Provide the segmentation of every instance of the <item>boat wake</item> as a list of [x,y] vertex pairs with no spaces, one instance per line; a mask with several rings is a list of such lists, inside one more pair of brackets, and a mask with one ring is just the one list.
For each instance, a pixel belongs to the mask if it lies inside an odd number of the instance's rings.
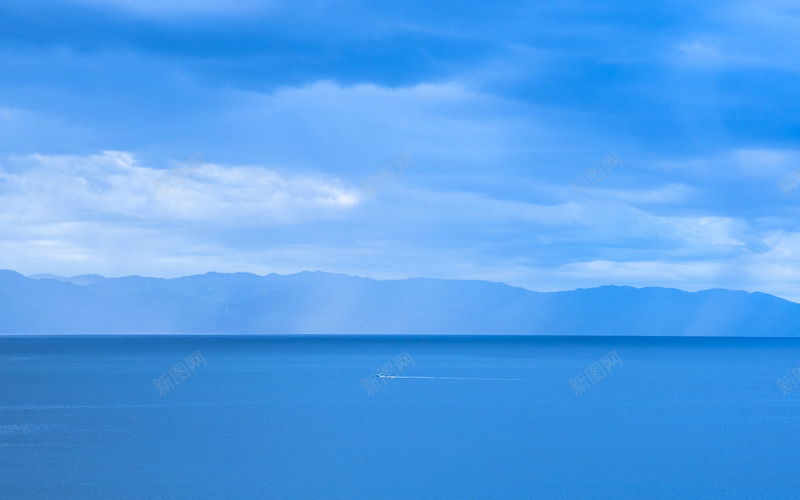
[[437,376],[396,376],[381,374],[377,374],[377,377],[391,379],[430,379],[453,380],[473,380],[496,381],[538,381],[559,382],[563,382],[562,380],[540,379],[503,378],[472,377],[459,377]]

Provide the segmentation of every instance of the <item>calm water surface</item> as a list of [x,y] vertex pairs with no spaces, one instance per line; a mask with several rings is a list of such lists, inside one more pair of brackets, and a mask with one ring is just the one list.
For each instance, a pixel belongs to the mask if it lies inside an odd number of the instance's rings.
[[[800,498],[800,388],[785,395],[776,381],[800,363],[800,339],[769,339],[338,336],[76,336],[68,337],[0,337],[0,498],[745,498]],[[420,378],[378,379],[378,370],[391,374]],[[161,391],[153,381],[165,374]],[[584,386],[571,385],[581,373]]]

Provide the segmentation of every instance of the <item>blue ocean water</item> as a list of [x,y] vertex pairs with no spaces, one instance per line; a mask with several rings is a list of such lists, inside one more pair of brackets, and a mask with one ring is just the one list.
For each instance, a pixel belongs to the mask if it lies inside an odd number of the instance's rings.
[[800,340],[594,337],[319,336],[180,336],[0,337],[0,497],[5,498],[785,498],[800,498],[800,389],[782,390],[776,381],[800,364]]

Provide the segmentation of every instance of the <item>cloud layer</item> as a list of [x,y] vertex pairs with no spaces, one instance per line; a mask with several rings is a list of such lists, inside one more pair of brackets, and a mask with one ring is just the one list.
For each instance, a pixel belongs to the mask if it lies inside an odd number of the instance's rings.
[[[797,146],[800,67],[793,55],[800,13],[789,2],[731,2],[724,8],[687,3],[631,5],[621,2],[543,4],[466,2],[458,10],[416,2],[384,7],[352,2],[312,2],[301,11],[283,2],[82,1],[46,3],[48,17],[21,0],[0,5],[0,250],[1,266],[29,273],[178,276],[209,271],[292,272],[316,269],[382,278],[418,276],[497,280],[541,291],[610,284],[671,286],[692,290],[721,287],[766,291],[796,301],[800,190],[783,192],[779,183],[800,166]],[[625,165],[578,194],[570,184],[613,151]],[[372,197],[363,186],[403,151],[414,161],[401,174],[384,178]],[[157,185],[195,152],[204,162],[166,190]]]

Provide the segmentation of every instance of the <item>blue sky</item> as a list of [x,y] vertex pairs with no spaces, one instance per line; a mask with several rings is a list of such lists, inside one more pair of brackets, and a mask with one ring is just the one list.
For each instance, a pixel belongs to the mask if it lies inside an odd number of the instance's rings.
[[[720,287],[766,292],[800,301],[800,188],[784,194],[778,183],[800,166],[800,6],[789,1],[693,2],[459,2],[455,3],[322,1],[309,2],[98,0],[35,2],[5,0],[0,13],[0,266],[24,273],[176,276],[209,272],[289,273],[315,269],[378,278],[431,277],[495,280],[544,292],[602,285],[667,286],[693,290]],[[570,183],[613,151],[624,165],[579,194]],[[415,163],[369,196],[363,182],[404,151]],[[178,185],[159,191],[158,179],[196,152],[204,162]]]

